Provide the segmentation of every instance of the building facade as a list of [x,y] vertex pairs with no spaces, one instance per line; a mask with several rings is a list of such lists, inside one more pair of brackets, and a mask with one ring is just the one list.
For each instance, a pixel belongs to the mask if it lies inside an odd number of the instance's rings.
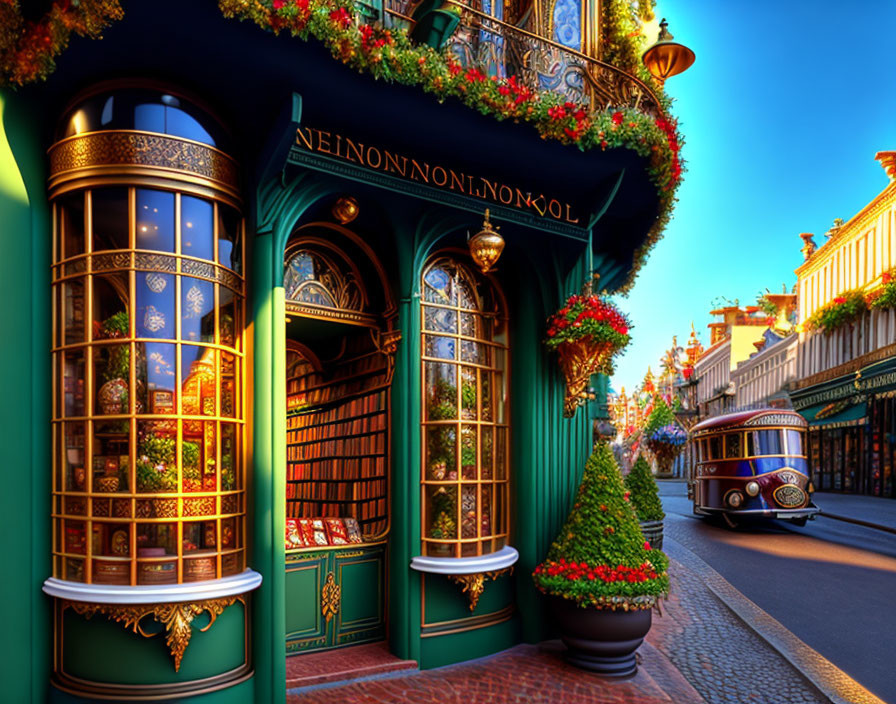
[[[893,183],[893,152],[882,152],[877,155],[892,182],[847,223],[836,222],[823,246],[816,248],[811,235],[803,235],[805,263],[797,270],[802,325],[797,356],[797,380],[791,392],[793,406],[810,422],[809,447],[813,479],[818,490],[850,492],[889,497],[896,497],[896,466],[894,462],[894,396],[896,392],[896,322],[893,307],[871,303],[886,290],[896,260],[896,187]],[[822,319],[826,312],[854,302],[858,311],[845,324],[825,327]]]
[[735,407],[741,410],[766,407],[790,408],[790,400],[787,390],[796,377],[798,342],[798,336],[794,333],[781,338],[770,329],[764,333],[761,349],[749,358],[739,363],[731,373],[730,378],[735,390]]
[[[1,92],[0,270],[4,281],[3,320],[16,341],[0,351],[15,402],[3,408],[3,465],[13,467],[2,507],[15,532],[3,586],[4,621],[29,641],[4,660],[3,678],[10,701],[113,701],[283,702],[287,656],[382,640],[394,654],[431,668],[545,638],[544,604],[529,578],[564,520],[592,443],[593,406],[563,419],[563,380],[543,346],[544,320],[596,273],[607,290],[625,289],[663,225],[678,176],[677,141],[658,86],[633,65],[617,66],[597,58],[604,3],[572,4],[573,34],[559,27],[545,2],[523,19],[486,4],[463,12],[407,4],[267,3],[130,3],[98,42],[75,38],[47,80]],[[495,222],[507,243],[496,270],[485,271],[470,254],[469,234],[494,231]],[[63,11],[85,13],[118,5],[83,1]]]

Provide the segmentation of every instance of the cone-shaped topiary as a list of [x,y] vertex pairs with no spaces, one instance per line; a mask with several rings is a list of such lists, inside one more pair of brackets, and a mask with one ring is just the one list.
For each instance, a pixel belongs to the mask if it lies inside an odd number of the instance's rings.
[[661,396],[657,395],[654,401],[654,407],[644,426],[644,431],[645,437],[650,438],[660,427],[674,423],[675,419],[674,414]]
[[655,521],[662,520],[665,516],[659,496],[656,482],[651,472],[650,467],[643,455],[639,455],[630,472],[625,478],[624,483],[630,494],[630,500],[639,521]]
[[585,465],[584,475],[569,517],[549,551],[546,560],[535,569],[533,576],[536,587],[544,593],[575,601],[582,607],[629,610],[650,608],[668,591],[667,558],[660,550],[652,550],[644,539],[611,450],[607,444],[599,443]]

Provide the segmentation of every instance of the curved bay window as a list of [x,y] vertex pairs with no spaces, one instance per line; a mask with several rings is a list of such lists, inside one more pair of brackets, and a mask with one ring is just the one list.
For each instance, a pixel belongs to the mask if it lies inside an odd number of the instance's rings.
[[508,424],[507,387],[508,349],[506,307],[497,286],[452,256],[439,256],[426,267],[422,278],[423,439],[422,488],[424,554],[436,557],[470,557],[496,552],[506,545],[508,532]]
[[[63,125],[62,140],[51,149],[51,198],[54,214],[54,295],[53,354],[55,385],[53,411],[54,452],[54,576],[69,581],[124,585],[171,584],[227,577],[245,570],[244,413],[244,330],[243,223],[234,201],[215,180],[236,171],[230,159],[211,147],[179,137],[178,125],[196,126],[189,137],[203,137],[195,117],[176,108],[178,98],[146,92],[122,91],[91,96]],[[105,125],[140,127],[139,115],[154,117],[153,128],[168,135],[135,131],[101,132]],[[177,155],[177,164],[165,163],[165,153]]]

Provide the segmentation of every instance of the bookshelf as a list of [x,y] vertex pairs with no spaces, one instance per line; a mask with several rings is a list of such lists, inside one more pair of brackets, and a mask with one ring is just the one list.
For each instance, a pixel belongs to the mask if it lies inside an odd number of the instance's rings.
[[391,360],[372,346],[370,335],[364,332],[347,339],[339,358],[323,364],[300,345],[290,345],[287,355],[287,457],[286,516],[301,523],[318,520],[326,525],[329,542],[308,542],[301,531],[286,543],[291,548],[312,548],[327,544],[341,544],[337,518],[341,520],[350,535],[357,524],[363,542],[372,542],[384,536],[389,527],[388,504],[389,435]]

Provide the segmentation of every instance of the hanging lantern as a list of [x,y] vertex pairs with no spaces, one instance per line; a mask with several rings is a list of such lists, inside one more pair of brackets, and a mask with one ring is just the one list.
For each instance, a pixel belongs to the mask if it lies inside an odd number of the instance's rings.
[[681,73],[688,69],[695,61],[695,55],[693,51],[684,45],[673,41],[674,37],[667,29],[668,24],[664,17],[660,25],[661,30],[657,42],[647,49],[642,56],[643,62],[650,73],[663,84],[667,78]]
[[488,273],[498,260],[505,246],[505,241],[497,231],[497,228],[492,226],[489,219],[489,209],[486,209],[482,230],[470,239],[468,244],[473,261],[480,267],[482,273]]
[[331,208],[331,212],[336,220],[343,225],[345,225],[353,221],[359,215],[359,205],[356,199],[350,196],[343,196],[338,199]]

